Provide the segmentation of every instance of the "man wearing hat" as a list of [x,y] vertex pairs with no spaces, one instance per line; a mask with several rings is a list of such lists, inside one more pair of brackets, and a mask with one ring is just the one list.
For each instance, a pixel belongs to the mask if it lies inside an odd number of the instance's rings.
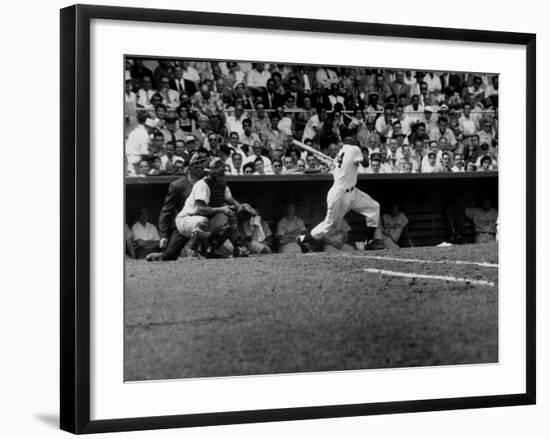
[[149,153],[148,149],[150,141],[150,134],[153,133],[156,127],[156,121],[148,117],[147,113],[142,111],[138,113],[137,118],[138,125],[130,133],[127,139],[125,148],[128,165],[133,166],[139,162],[143,155],[147,155]]
[[177,215],[182,209],[187,198],[190,194],[195,183],[203,177],[205,173],[206,160],[196,154],[190,158],[187,175],[170,183],[159,217],[159,228],[160,239],[159,246],[162,252],[152,253],[145,258],[149,261],[161,261],[176,260],[180,255],[182,250],[189,239],[178,232],[175,221]]

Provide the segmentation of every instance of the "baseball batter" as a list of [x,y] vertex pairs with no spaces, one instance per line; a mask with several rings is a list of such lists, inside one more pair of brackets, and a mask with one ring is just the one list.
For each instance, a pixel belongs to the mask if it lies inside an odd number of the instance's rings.
[[318,241],[331,232],[337,223],[351,210],[359,213],[366,218],[367,232],[367,246],[371,248],[377,244],[373,240],[374,234],[379,223],[380,208],[379,203],[363,192],[356,188],[359,164],[366,165],[361,149],[357,146],[352,144],[344,144],[335,156],[332,172],[334,178],[334,182],[327,195],[327,211],[325,219],[308,233],[297,238],[299,245],[314,240]]

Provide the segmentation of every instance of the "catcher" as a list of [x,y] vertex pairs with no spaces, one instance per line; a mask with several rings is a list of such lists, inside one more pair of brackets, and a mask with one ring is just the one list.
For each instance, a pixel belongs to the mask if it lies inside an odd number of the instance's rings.
[[249,212],[252,216],[257,214],[247,203],[240,203],[234,199],[225,180],[225,167],[223,161],[219,158],[212,158],[207,169],[207,176],[196,182],[182,209],[176,218],[176,226],[180,234],[189,238],[188,248],[190,249],[190,256],[198,257],[207,256],[217,257],[236,256],[245,256],[246,252],[238,246],[237,221],[237,214],[243,210]]

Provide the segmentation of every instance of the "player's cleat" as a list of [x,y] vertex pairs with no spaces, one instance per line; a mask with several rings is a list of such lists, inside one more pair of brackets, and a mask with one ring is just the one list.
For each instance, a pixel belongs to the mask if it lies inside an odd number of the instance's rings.
[[308,243],[310,240],[308,239],[308,235],[304,234],[296,237],[295,242],[300,246],[302,253],[309,253],[310,251],[310,247]]
[[373,240],[369,241],[365,247],[365,250],[380,250],[385,248],[385,247],[382,241],[378,239],[371,239]]
[[155,261],[162,261],[162,253],[160,252],[155,252],[147,255],[145,259],[150,262]]

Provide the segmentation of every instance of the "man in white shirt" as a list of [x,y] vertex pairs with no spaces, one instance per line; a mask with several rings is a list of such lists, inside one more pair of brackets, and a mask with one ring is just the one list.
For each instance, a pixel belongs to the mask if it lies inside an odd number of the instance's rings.
[[444,116],[440,116],[438,119],[438,127],[434,129],[430,132],[430,140],[439,142],[440,137],[446,137],[449,145],[453,147],[458,143],[453,132],[448,126],[448,118]]
[[317,83],[322,84],[324,88],[329,88],[333,84],[338,83],[338,76],[334,70],[327,68],[320,67],[317,71],[315,77]]
[[463,107],[463,112],[462,116],[458,120],[459,128],[465,138],[468,138],[475,134],[478,130],[479,126],[478,127],[479,118],[472,114],[472,107],[470,103],[465,103]]
[[[180,234],[191,239],[188,244],[191,256],[201,257],[209,244],[208,239],[211,235],[215,242],[211,240],[210,244],[216,250],[222,247],[228,239],[231,243],[232,251],[234,256],[239,256],[239,251],[235,242],[237,231],[236,213],[242,208],[251,206],[240,203],[234,199],[230,190],[225,181],[225,166],[221,158],[213,158],[209,165],[209,175],[196,182],[182,209],[176,217],[176,226]],[[251,208],[251,213],[256,214]]]
[[267,81],[271,78],[271,74],[265,69],[265,63],[253,63],[254,68],[247,73],[247,79],[246,84],[249,89],[257,93],[265,89],[267,85]]
[[243,122],[246,117],[244,111],[244,107],[241,103],[235,106],[234,113],[226,118],[226,126],[228,132],[237,132],[239,136],[239,140],[243,136],[244,132],[243,126]]
[[231,156],[225,163],[229,165],[231,169],[231,175],[242,175],[243,173],[243,157],[241,153],[237,152],[232,152]]
[[129,165],[132,166],[136,165],[140,160],[143,155],[147,155],[149,153],[150,133],[152,133],[156,126],[156,124],[154,120],[148,117],[147,113],[143,112],[139,112],[137,116],[138,125],[135,129],[131,131],[126,141],[126,148],[125,146],[127,160]]
[[169,109],[176,109],[180,105],[179,94],[176,90],[170,89],[170,79],[166,76],[162,76],[160,79],[160,83],[161,87],[159,93],[162,98],[162,103]]
[[200,81],[200,76],[198,72],[195,68],[191,66],[189,61],[184,61],[182,62],[183,74],[183,78],[193,82],[196,86]]
[[302,136],[302,143],[307,139],[311,139],[312,140],[316,139],[321,128],[327,115],[327,110],[321,107],[317,109],[317,113],[312,116],[307,122]]
[[308,233],[299,237],[297,241],[302,245],[309,242],[322,240],[324,236],[328,235],[349,210],[353,210],[365,217],[367,229],[367,241],[369,248],[376,248],[377,243],[373,241],[375,231],[379,222],[379,203],[363,192],[356,188],[359,164],[367,165],[361,149],[356,145],[352,144],[352,138],[346,138],[344,143],[334,160],[332,172],[334,179],[333,184],[327,195],[327,213],[325,219]]
[[147,254],[158,251],[160,238],[157,228],[152,224],[148,222],[148,213],[146,208],[141,208],[139,214],[138,221],[132,226],[131,230],[136,256],[138,258],[143,258],[147,256]]
[[151,101],[152,97],[156,94],[156,90],[152,89],[152,78],[148,76],[144,76],[142,80],[142,87],[137,93],[137,107],[149,110],[155,109]]
[[431,151],[426,155],[427,160],[425,164],[423,162],[422,167],[422,173],[434,173],[441,172],[442,170],[441,166],[437,161],[437,156],[436,152],[432,151]]
[[262,154],[263,147],[260,141],[255,141],[252,146],[252,152],[243,162],[243,166],[249,163],[254,163],[255,159],[261,158],[264,164],[264,170],[267,175],[273,172],[271,168],[272,164],[270,159]]
[[424,111],[424,107],[425,106],[420,103],[419,95],[413,95],[411,99],[411,104],[407,105],[404,109],[404,111],[405,115],[413,118],[422,119],[422,114]]
[[258,134],[252,131],[252,122],[250,118],[245,118],[242,122],[243,133],[240,138],[240,142],[244,145],[246,145],[250,150],[252,146],[255,142],[260,142],[260,138],[259,138]]

